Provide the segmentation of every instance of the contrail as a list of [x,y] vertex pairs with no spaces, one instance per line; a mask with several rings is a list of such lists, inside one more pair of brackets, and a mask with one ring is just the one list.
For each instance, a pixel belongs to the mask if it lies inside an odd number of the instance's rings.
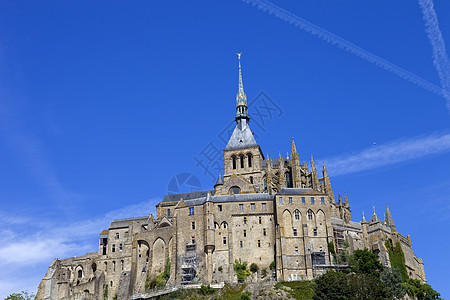
[[450,110],[450,62],[446,52],[445,44],[440,30],[436,14],[434,9],[434,5],[432,0],[418,0],[419,4],[421,7],[425,24],[427,34],[433,49],[433,62],[439,76],[443,90],[444,95],[443,96],[447,99],[446,104],[448,109]]
[[325,160],[329,174],[336,176],[364,171],[374,169],[408,161],[435,154],[440,154],[450,152],[450,133],[433,134],[428,136],[422,136],[398,140],[382,145],[373,146],[359,152],[351,153],[336,157],[330,158]]
[[394,64],[365,50],[346,40],[312,23],[285,10],[266,0],[242,0],[245,2],[251,4],[261,10],[266,11],[270,14],[295,26],[329,43],[355,55],[408,81],[433,93],[440,96],[446,97],[446,92],[440,87]]

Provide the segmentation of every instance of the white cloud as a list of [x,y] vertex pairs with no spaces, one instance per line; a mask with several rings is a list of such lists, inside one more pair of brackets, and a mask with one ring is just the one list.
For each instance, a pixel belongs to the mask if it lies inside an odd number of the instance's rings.
[[406,139],[397,140],[383,145],[376,145],[364,150],[331,158],[325,160],[329,173],[334,176],[364,171],[407,161],[434,154],[443,153],[450,151],[450,133],[442,133],[440,134],[434,134],[427,136],[422,136]]

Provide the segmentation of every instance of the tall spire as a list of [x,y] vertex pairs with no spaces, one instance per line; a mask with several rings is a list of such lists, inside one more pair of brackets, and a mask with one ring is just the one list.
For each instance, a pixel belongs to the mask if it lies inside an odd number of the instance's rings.
[[313,155],[311,155],[311,169],[313,189],[318,190],[319,188],[319,183],[318,176],[315,164],[313,157]]
[[395,231],[396,230],[395,225],[387,203],[386,204],[386,209],[385,218],[384,222]]
[[335,199],[334,196],[331,186],[331,184],[327,171],[324,161],[323,163],[323,178],[324,188],[324,192],[329,195],[329,197],[333,200]]
[[295,144],[294,137],[292,137],[292,154],[297,153],[296,145]]
[[346,208],[347,208],[351,207],[349,205],[349,201],[347,196],[346,193],[344,193],[345,197],[344,195],[345,203],[344,204]]
[[241,68],[241,63],[240,63],[242,51],[241,53],[237,53],[238,57],[239,69],[239,77],[238,92],[236,96],[236,104],[237,102],[236,111],[236,116],[235,120],[238,122],[240,120],[244,119],[248,121],[249,120],[247,103],[247,99],[246,95],[244,91],[243,84]]

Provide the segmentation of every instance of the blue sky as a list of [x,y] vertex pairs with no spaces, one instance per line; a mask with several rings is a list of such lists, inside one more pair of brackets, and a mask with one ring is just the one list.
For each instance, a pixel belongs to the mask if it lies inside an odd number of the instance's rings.
[[[1,1],[0,6],[0,210],[0,297],[24,289],[35,291],[53,259],[80,255],[97,250],[99,232],[114,218],[148,215],[167,192],[169,180],[181,173],[187,173],[198,179],[203,190],[211,188],[213,178],[195,163],[209,144],[223,149],[222,137],[234,117],[237,86],[237,52],[242,52],[244,88],[249,100],[257,99],[248,111],[254,116],[250,124],[263,151],[273,158],[290,150],[291,137],[295,137],[300,156],[308,162],[312,153],[317,163],[326,162],[334,191],[348,192],[353,220],[361,220],[363,209],[369,218],[374,207],[381,218],[387,201],[400,233],[411,236],[415,253],[424,259],[427,278],[430,284],[446,298],[450,297],[447,271],[450,266],[448,230],[450,226],[450,114],[442,87],[450,85],[448,60],[442,41],[450,48],[450,1],[434,0],[434,6],[442,39],[436,39],[436,26],[426,31],[432,20],[423,17],[431,10],[422,8],[417,1],[273,1],[293,15],[288,15],[273,7],[268,11],[249,2],[237,1],[127,1]],[[278,109],[270,115],[262,106],[263,101]],[[263,91],[266,98],[257,97]]]

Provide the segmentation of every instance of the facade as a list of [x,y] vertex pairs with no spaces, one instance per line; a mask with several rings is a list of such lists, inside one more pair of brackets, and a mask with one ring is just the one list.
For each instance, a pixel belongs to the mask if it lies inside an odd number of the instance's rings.
[[311,279],[329,270],[344,267],[332,254],[367,248],[378,254],[384,266],[390,266],[389,254],[385,245],[386,240],[400,244],[405,255],[409,277],[426,281],[423,262],[413,252],[410,236],[405,237],[397,232],[392,216],[386,205],[386,219],[382,222],[375,213],[368,222],[364,219],[359,222],[352,221],[349,200],[345,194],[343,202],[340,193],[336,199],[324,164],[320,177],[312,156],[309,165],[301,160],[293,138],[290,156],[271,159],[264,155],[250,128],[246,94],[244,93],[239,55],[239,86],[236,102],[236,126],[224,151],[224,174],[219,176],[213,189],[206,191],[166,195],[156,207],[156,218],[151,214],[145,217],[114,220],[107,229],[100,233],[98,252],[89,253],[84,256],[53,261],[38,290],[37,299],[102,299],[109,298],[128,299],[131,295],[144,292],[146,283],[160,274],[170,265],[169,287],[197,283],[237,282],[233,266],[234,261],[239,260],[257,264],[260,270],[267,269],[275,262],[274,274],[264,275],[262,271],[251,279],[255,281],[266,280],[272,275],[277,280],[296,280]]

